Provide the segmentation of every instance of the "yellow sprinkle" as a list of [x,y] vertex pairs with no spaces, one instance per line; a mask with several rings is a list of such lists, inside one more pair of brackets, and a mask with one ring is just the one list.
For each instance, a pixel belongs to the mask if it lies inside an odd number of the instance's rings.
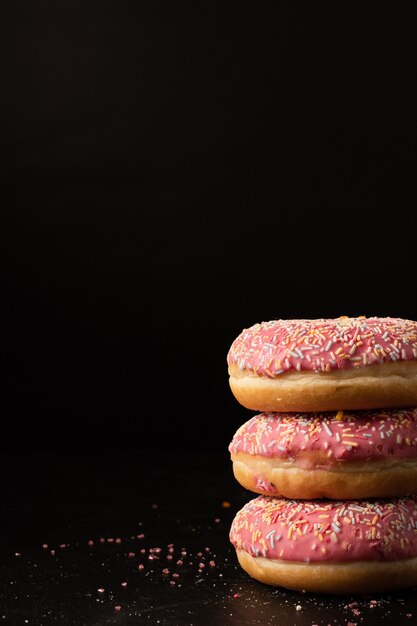
[[299,535],[302,536],[302,532],[300,528],[298,527],[297,526],[296,530]]
[[358,443],[357,442],[349,441],[343,441],[342,439],[342,443],[343,445],[357,447],[358,445]]
[[373,519],[372,518],[372,523],[373,525],[376,524],[379,518],[378,515],[375,515]]
[[325,519],[329,518],[329,515],[327,514],[321,514],[320,513],[319,518],[327,518]]
[[339,347],[335,352],[336,355],[339,355],[342,351],[343,353],[343,348],[341,347]]
[[350,524],[351,524],[351,519],[346,516],[344,518],[345,523]]
[[343,420],[344,416],[344,412],[343,410],[339,410],[336,415],[335,419],[338,421],[339,421]]

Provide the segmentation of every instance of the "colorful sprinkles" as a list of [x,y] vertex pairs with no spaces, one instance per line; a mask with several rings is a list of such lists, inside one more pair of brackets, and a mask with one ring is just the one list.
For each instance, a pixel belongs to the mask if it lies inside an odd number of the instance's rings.
[[324,500],[306,501],[297,501],[264,496],[259,496],[246,504],[235,516],[230,531],[230,540],[236,549],[244,550],[253,556],[309,563],[313,561],[361,561],[365,560],[386,561],[417,557],[417,497],[405,497],[394,500],[366,501],[362,500],[345,502]]
[[338,419],[339,412],[315,413],[262,413],[254,416],[240,427],[235,434],[229,446],[230,453],[244,453],[266,457],[300,458],[312,451],[324,451],[329,462],[375,459],[391,457],[408,458],[417,457],[417,408],[389,409],[358,411],[344,411],[342,419]]
[[233,342],[227,356],[229,366],[237,365],[241,370],[248,370],[257,375],[275,377],[290,371],[312,370],[318,373],[341,369],[362,368],[370,365],[417,359],[417,322],[399,318],[361,317],[340,317],[336,319],[325,319],[275,320],[259,323],[243,331]]

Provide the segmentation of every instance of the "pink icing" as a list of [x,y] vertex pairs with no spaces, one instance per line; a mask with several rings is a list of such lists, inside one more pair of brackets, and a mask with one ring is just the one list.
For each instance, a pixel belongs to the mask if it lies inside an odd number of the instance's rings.
[[233,342],[228,353],[227,360],[229,365],[236,365],[241,369],[249,370],[260,376],[275,377],[286,372],[308,370],[318,372],[327,372],[340,369],[361,368],[374,364],[417,359],[417,322],[398,318],[358,317],[341,317],[336,319],[296,320],[275,320],[256,324],[242,332]]
[[390,561],[417,557],[417,497],[405,497],[392,500],[370,501],[352,501],[344,502],[323,500],[309,501],[298,501],[259,496],[249,502],[238,512],[233,521],[230,532],[230,540],[234,546],[247,552],[253,556],[301,562],[334,561]]
[[384,459],[388,457],[401,458],[417,458],[417,407],[407,409],[396,409],[316,413],[262,413],[253,417],[238,429],[229,446],[229,451],[234,454],[239,452],[271,458],[295,459],[299,465],[312,466],[313,461],[307,458],[303,459],[304,453],[321,451],[328,461],[325,465],[345,461]]

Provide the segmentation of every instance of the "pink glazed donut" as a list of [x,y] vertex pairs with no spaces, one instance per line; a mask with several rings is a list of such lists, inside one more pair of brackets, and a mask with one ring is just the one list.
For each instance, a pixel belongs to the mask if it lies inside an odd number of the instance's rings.
[[246,504],[235,516],[230,531],[230,541],[235,547],[240,565],[251,576],[261,582],[297,590],[338,594],[383,592],[417,585],[417,499],[413,497],[374,501],[298,501],[259,496]]
[[409,406],[417,405],[417,322],[399,318],[357,317],[341,317],[336,319],[321,319],[277,320],[259,323],[242,331],[232,344],[227,355],[230,387],[237,400],[246,408],[262,411],[326,411],[342,409],[362,409]]
[[334,499],[348,499],[401,496],[417,493],[417,408],[315,413],[264,413],[254,416],[237,430],[229,446],[234,474],[239,483],[246,488],[257,493],[299,499],[329,498]]

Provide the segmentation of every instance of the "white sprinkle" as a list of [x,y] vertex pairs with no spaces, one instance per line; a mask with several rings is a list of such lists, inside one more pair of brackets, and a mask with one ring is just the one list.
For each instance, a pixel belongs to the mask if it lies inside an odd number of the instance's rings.
[[274,549],[275,546],[274,541],[274,535],[276,531],[277,530],[272,530],[271,532],[266,535],[266,539],[269,540],[271,547],[271,549]]
[[323,427],[330,438],[333,434],[331,430],[326,422],[327,421],[323,421],[322,423]]
[[331,340],[329,340],[325,348],[325,351],[329,351],[333,344],[333,341]]

